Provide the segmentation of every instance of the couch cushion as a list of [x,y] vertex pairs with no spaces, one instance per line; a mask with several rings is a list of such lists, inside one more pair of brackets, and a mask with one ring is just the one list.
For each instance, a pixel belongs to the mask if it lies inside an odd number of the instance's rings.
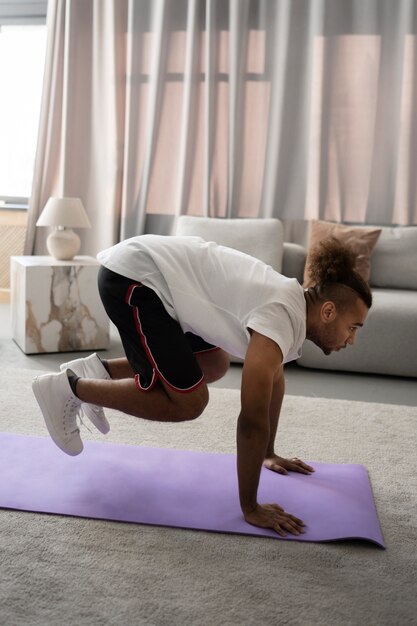
[[290,242],[284,242],[283,250],[282,269],[282,274],[290,278],[296,278],[302,285],[307,252],[305,248],[298,244]]
[[412,289],[417,290],[417,227],[383,227],[381,235],[376,245],[372,254],[370,282],[371,286],[386,288]]
[[255,257],[270,265],[278,272],[282,272],[283,244],[283,225],[279,219],[251,219],[237,218],[233,219],[221,218],[209,218],[190,216],[179,216],[174,229],[174,235],[190,235],[199,236],[208,241],[214,241],[219,244],[230,247]]
[[311,226],[308,252],[304,274],[304,287],[314,286],[309,273],[309,263],[312,255],[321,241],[334,237],[347,247],[348,247],[356,254],[356,261],[355,270],[368,282],[370,275],[370,257],[376,243],[380,235],[381,231],[381,227],[364,227],[350,226],[317,220],[313,220]]

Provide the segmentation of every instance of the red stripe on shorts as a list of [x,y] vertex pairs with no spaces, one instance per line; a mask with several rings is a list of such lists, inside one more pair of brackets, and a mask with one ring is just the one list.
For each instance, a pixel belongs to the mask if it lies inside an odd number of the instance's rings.
[[[134,320],[136,328],[140,337],[141,342],[144,349],[153,368],[153,376],[150,385],[145,388],[140,385],[139,373],[135,375],[135,381],[138,388],[143,391],[150,391],[155,385],[158,379],[162,380],[167,386],[179,393],[188,393],[194,390],[204,382],[204,373],[200,380],[192,386],[186,389],[177,388],[165,378],[160,371],[149,347],[145,333],[143,331],[140,319],[138,306],[131,305],[133,309]],[[134,289],[143,285],[141,284],[134,284],[129,287],[126,297],[126,301],[130,306],[130,300],[132,296]]]

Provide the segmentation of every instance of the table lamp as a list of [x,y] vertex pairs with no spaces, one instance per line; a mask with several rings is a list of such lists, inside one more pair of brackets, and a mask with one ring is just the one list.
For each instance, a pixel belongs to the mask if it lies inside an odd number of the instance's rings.
[[47,202],[39,218],[36,223],[36,226],[53,226],[54,230],[49,235],[46,243],[49,254],[59,260],[70,260],[79,252],[81,243],[79,237],[71,228],[89,228],[91,225],[80,198],[61,198],[51,197]]

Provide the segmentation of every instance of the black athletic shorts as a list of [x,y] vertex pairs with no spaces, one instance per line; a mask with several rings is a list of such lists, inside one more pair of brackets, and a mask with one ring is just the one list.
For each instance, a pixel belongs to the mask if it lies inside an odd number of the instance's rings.
[[137,282],[113,272],[100,266],[98,277],[98,286],[101,299],[108,316],[118,329],[127,358],[135,374],[135,381],[138,388],[144,391],[150,391],[159,379],[178,392],[191,392],[205,380],[194,354],[219,349],[205,341],[200,337],[189,332],[184,333],[179,323],[168,314],[161,300],[153,290]]

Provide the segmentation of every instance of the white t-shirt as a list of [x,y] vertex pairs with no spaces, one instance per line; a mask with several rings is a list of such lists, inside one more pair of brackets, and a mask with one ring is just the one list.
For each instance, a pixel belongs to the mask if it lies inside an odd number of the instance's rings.
[[296,279],[291,279],[283,276],[261,261],[244,253],[206,241],[199,237],[144,235],[125,240],[97,255],[98,260],[104,267],[153,289],[161,299],[168,313],[179,322],[184,332],[190,331],[235,356],[244,359],[250,338],[249,327],[276,342],[282,351],[285,362],[298,358],[306,335],[306,307],[303,289]]

